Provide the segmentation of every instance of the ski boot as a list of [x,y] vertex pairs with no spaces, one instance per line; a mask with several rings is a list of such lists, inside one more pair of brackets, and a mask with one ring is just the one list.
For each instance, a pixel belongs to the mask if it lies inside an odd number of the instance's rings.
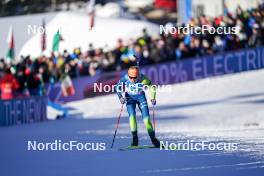
[[133,135],[131,146],[138,146],[138,137],[137,132],[132,132],[132,137]]
[[160,142],[155,136],[155,132],[149,134],[152,144],[157,148],[160,148]]

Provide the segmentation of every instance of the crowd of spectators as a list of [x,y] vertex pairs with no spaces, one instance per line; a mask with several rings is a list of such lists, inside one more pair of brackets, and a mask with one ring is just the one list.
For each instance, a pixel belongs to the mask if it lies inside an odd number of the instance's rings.
[[[225,15],[213,18],[203,15],[198,18],[191,19],[189,23],[192,26],[197,26],[208,25],[216,28],[220,26],[235,27],[239,29],[239,33],[226,35],[204,33],[199,35],[187,35],[182,33],[168,34],[163,34],[156,36],[150,36],[145,28],[143,30],[142,36],[136,39],[131,39],[128,41],[118,40],[115,49],[111,50],[104,48],[94,48],[93,44],[89,44],[89,51],[82,51],[81,48],[76,48],[71,52],[66,50],[62,53],[53,53],[49,56],[42,55],[34,59],[29,56],[25,57],[21,56],[20,62],[15,64],[7,64],[4,59],[0,59],[0,85],[2,92],[7,87],[3,86],[8,82],[12,84],[11,88],[16,89],[19,94],[36,94],[40,95],[45,93],[44,84],[48,82],[53,83],[60,80],[61,77],[66,74],[73,78],[81,76],[93,76],[105,72],[124,69],[139,62],[139,65],[145,65],[159,63],[171,60],[180,60],[192,57],[197,57],[235,50],[245,48],[257,47],[264,44],[264,5],[262,4],[255,9],[243,10],[238,6],[235,14],[230,14],[226,8]],[[8,74],[9,79],[5,79]],[[185,24],[181,24],[183,27]]]

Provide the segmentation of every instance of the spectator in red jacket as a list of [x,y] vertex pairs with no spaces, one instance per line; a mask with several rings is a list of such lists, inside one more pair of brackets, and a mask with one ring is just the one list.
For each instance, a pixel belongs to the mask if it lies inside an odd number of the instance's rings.
[[9,68],[7,68],[4,75],[0,81],[1,98],[1,99],[5,100],[14,98],[15,89],[16,91],[19,87],[19,84],[15,77],[12,74]]

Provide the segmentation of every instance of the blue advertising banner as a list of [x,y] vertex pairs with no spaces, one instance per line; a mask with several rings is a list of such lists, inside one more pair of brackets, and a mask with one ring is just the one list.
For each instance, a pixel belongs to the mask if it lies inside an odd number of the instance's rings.
[[[241,50],[233,52],[228,52],[220,54],[210,56],[186,59],[179,61],[172,61],[165,63],[143,67],[140,68],[141,72],[146,75],[152,80],[154,84],[163,85],[178,83],[183,82],[205,78],[227,74],[259,69],[264,68],[264,47],[260,47],[258,48]],[[93,90],[94,83],[101,83],[104,85],[114,85],[126,71],[119,72],[115,72],[100,74],[93,77],[84,77],[73,80],[73,84],[76,90],[76,94],[72,96],[68,97],[62,97],[60,90],[60,82],[52,86],[50,84],[48,87],[48,93],[49,97],[52,101],[59,102],[67,102],[81,99],[98,95],[99,94],[94,93]]]
[[154,66],[150,66],[142,68],[141,72],[145,74],[156,84],[163,85],[176,83],[183,82],[205,78],[215,76],[240,72],[259,69],[264,68],[264,48],[254,48],[256,49],[241,50],[241,51],[225,53],[221,54],[197,58],[183,60],[179,62],[172,62],[161,64]]
[[6,100],[0,100],[0,115],[1,113],[0,120],[0,126],[6,126],[24,123],[29,123],[34,122],[43,121],[47,119],[47,97],[33,96],[35,97],[22,98],[18,99]]

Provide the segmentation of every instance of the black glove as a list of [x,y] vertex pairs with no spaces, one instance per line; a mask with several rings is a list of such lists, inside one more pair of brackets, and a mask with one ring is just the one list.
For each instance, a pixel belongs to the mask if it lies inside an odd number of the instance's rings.
[[126,102],[126,98],[122,97],[119,98],[121,104],[125,104]]
[[155,99],[151,99],[151,101],[152,105],[156,105],[156,100]]

